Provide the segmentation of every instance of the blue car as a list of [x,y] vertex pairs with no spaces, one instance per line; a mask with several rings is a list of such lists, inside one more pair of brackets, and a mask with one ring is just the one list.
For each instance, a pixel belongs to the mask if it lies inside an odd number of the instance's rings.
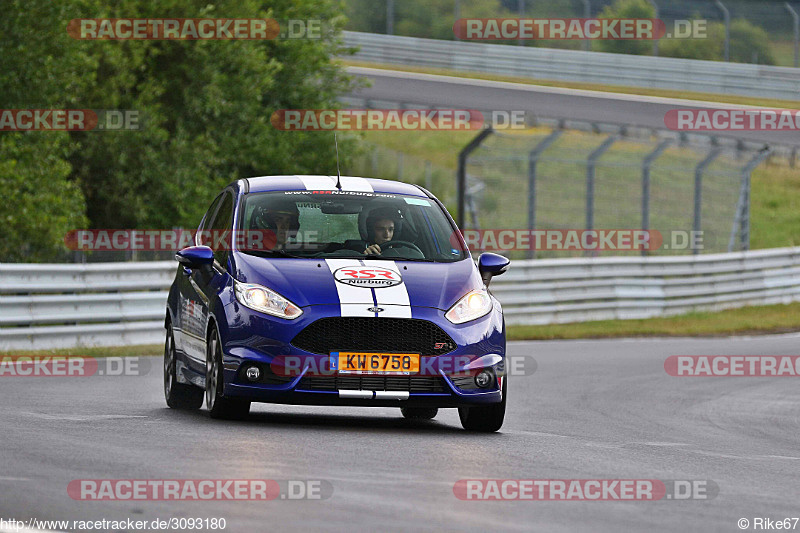
[[399,407],[406,418],[433,419],[440,408],[457,408],[465,430],[495,432],[503,425],[507,397],[505,324],[500,304],[487,289],[492,277],[506,271],[509,260],[488,252],[474,262],[458,229],[441,202],[420,186],[392,181],[345,176],[270,176],[241,179],[227,186],[212,203],[195,234],[195,245],[177,252],[178,269],[168,297],[165,323],[164,390],[169,408],[199,409],[204,399],[211,418],[240,419],[248,414],[251,402],[316,405]]

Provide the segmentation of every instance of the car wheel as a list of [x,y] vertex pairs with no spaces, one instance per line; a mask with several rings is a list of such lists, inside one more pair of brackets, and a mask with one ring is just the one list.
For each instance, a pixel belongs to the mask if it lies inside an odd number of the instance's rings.
[[438,412],[438,408],[407,407],[402,407],[401,410],[402,415],[407,419],[428,420],[435,418]]
[[216,329],[212,327],[207,344],[206,371],[206,386],[205,395],[207,408],[211,418],[220,419],[242,419],[248,415],[250,407],[250,402],[223,397],[224,385],[224,375],[222,361],[222,351],[220,339]]
[[484,432],[496,432],[503,426],[507,397],[507,377],[503,379],[502,394],[502,401],[498,403],[481,406],[459,407],[459,415],[463,428],[469,431]]
[[169,407],[175,409],[198,409],[202,406],[204,397],[203,390],[192,385],[178,383],[176,376],[176,350],[174,340],[174,335],[171,323],[168,323],[166,336],[164,356],[164,390],[166,402]]

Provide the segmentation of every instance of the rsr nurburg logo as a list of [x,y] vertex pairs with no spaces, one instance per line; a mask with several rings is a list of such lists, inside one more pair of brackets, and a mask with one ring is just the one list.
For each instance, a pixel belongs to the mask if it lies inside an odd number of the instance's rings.
[[402,283],[401,275],[397,271],[382,267],[355,266],[351,267],[344,267],[337,269],[334,273],[334,277],[337,282],[353,286],[375,288],[383,288],[398,285]]

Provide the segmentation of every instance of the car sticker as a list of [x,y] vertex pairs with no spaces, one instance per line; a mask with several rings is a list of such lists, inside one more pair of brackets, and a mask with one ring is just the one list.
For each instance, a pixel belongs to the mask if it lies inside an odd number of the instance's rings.
[[429,207],[431,206],[431,204],[428,200],[417,198],[413,198],[405,197],[404,199],[407,204],[413,205],[417,205]]
[[[335,283],[340,305],[340,312],[343,317],[361,316],[374,317],[376,313],[368,311],[368,308],[375,304],[372,288],[366,287],[354,286],[342,283]],[[324,259],[330,270],[332,275],[339,269],[347,267],[354,267],[359,268],[363,266],[359,260],[349,259]]]
[[[307,190],[332,190],[336,189],[336,178],[331,176],[297,176],[303,183]],[[353,191],[374,192],[372,186],[365,178],[348,176],[343,176],[339,178],[342,190]]]
[[381,289],[395,286],[401,284],[403,281],[400,273],[383,265],[376,265],[360,266],[350,266],[339,268],[333,272],[335,281],[348,285],[359,287],[368,287],[374,289]]

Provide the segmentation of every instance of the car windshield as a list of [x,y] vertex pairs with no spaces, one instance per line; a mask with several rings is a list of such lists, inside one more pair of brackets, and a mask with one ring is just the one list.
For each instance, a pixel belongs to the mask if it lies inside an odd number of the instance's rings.
[[460,261],[468,256],[454,227],[437,202],[428,198],[404,195],[349,191],[287,191],[246,194],[240,211],[237,229],[244,235],[236,247],[243,253],[268,257],[351,258],[446,262]]

